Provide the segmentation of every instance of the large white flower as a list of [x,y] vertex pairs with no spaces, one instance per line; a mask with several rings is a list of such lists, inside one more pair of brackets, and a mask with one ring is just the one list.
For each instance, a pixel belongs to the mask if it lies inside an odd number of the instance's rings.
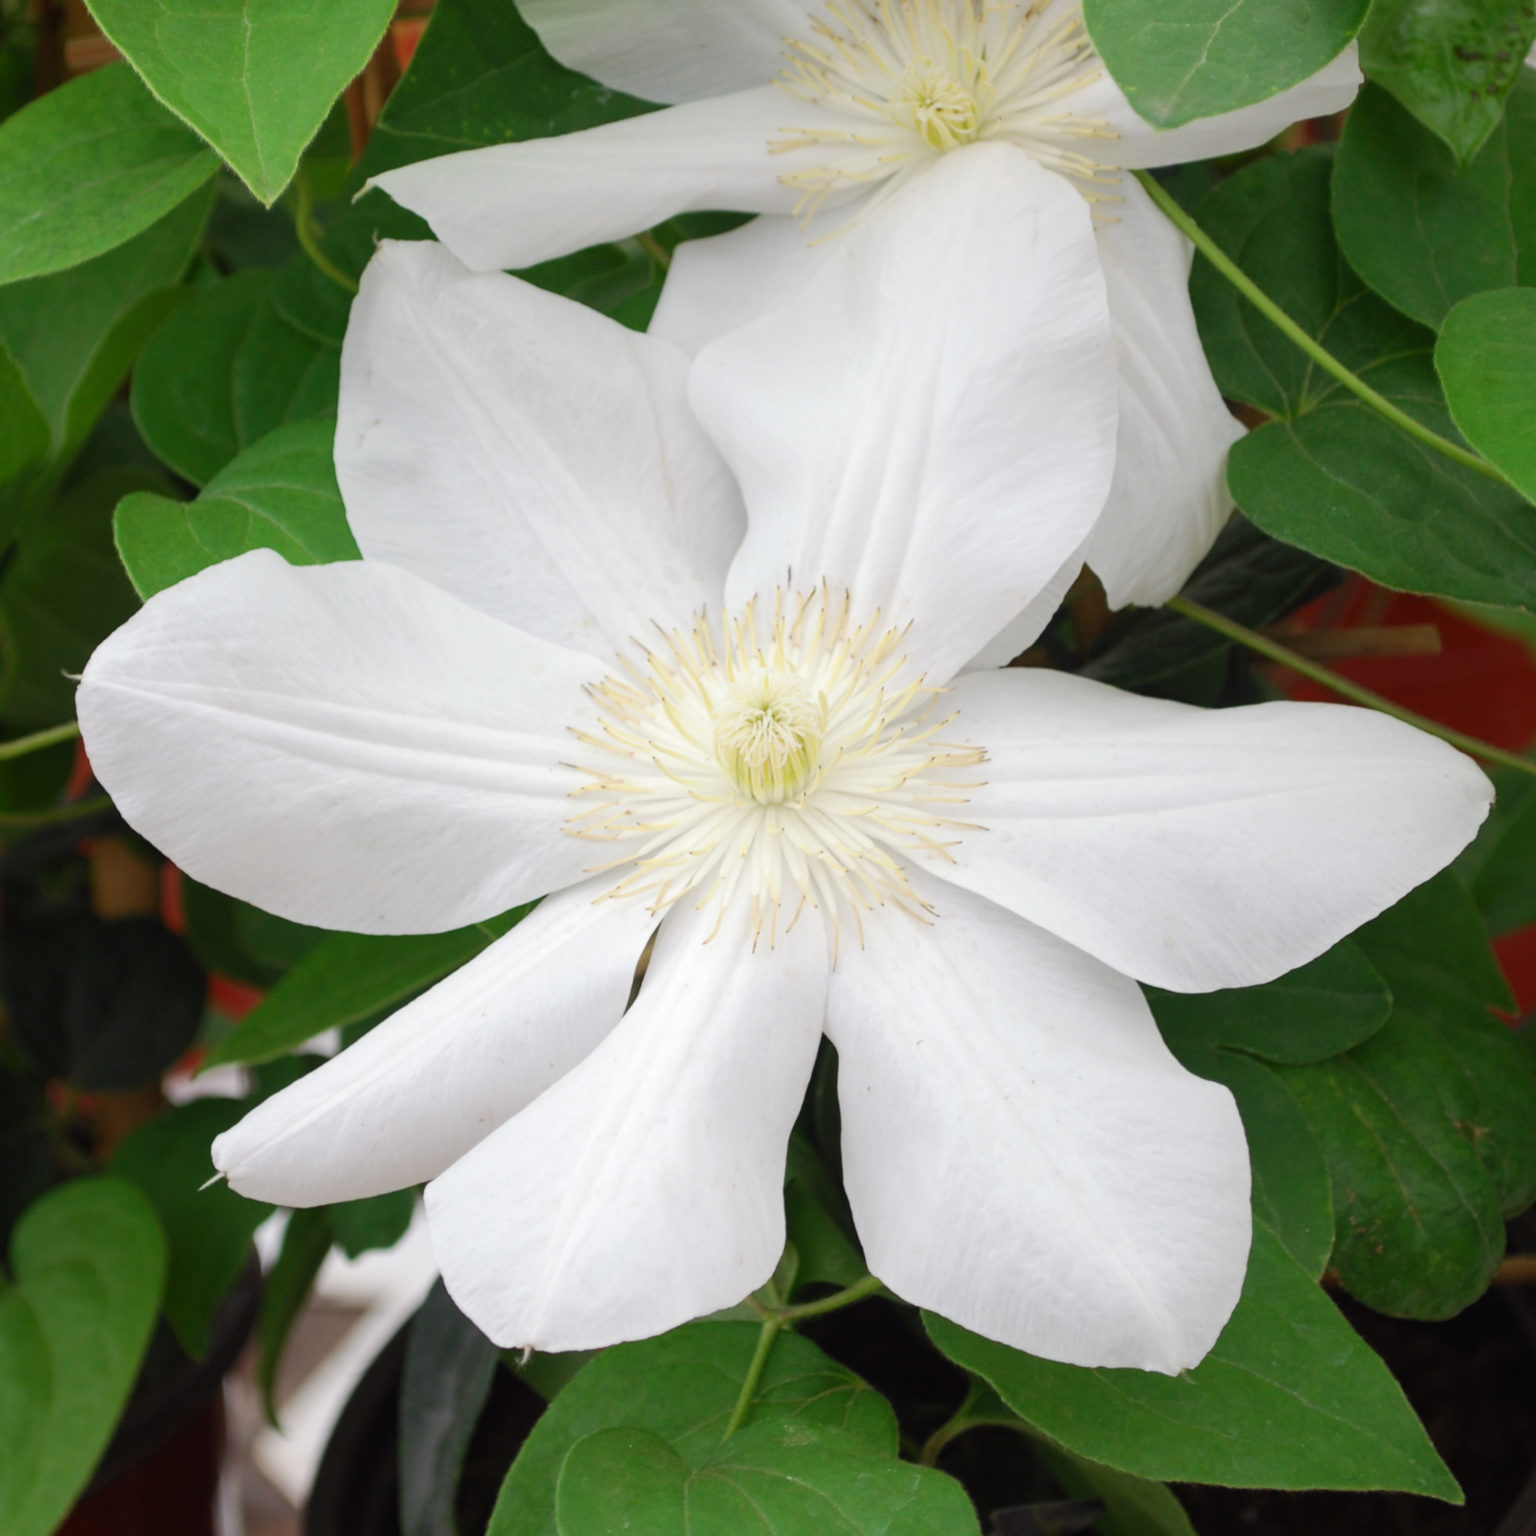
[[[346,341],[336,464],[363,562],[293,569],[269,551],[243,555],[158,594],[90,660],[77,701],[93,765],[128,820],[197,878],[296,919],[375,933],[452,928],[556,891],[478,958],[219,1138],[214,1157],[238,1191],[291,1206],[343,1200],[422,1181],[437,1260],[459,1305],[500,1344],[571,1350],[649,1334],[734,1302],[767,1279],[781,1254],[784,1148],[824,1029],[838,1049],[847,1190],[870,1267],[897,1293],[1007,1343],[1062,1361],[1176,1371],[1202,1358],[1237,1301],[1250,1237],[1248,1157],[1232,1098],[1170,1057],[1133,977],[1190,990],[1264,981],[1315,955],[1450,860],[1486,814],[1490,786],[1468,759],[1388,718],[1342,707],[1280,703],[1209,713],[1046,671],[965,669],[1093,522],[1111,474],[1116,399],[1109,325],[1087,204],[1031,161],[982,145],[844,240],[793,309],[732,333],[697,358],[499,274],[472,275],[434,244],[385,245],[366,273]],[[1004,260],[1021,275],[1003,303],[971,303],[972,280]],[[937,220],[954,236],[947,250],[915,236]],[[655,944],[634,1003],[636,961]]]
[[[952,152],[979,141],[1004,144],[1092,202],[1119,357],[1121,399],[1117,472],[1102,521],[1061,582],[1089,560],[1114,604],[1165,602],[1204,555],[1232,508],[1224,477],[1228,448],[1242,430],[1223,406],[1198,341],[1186,286],[1192,250],[1126,170],[1227,154],[1260,144],[1295,120],[1344,108],[1361,83],[1353,46],[1313,78],[1261,104],[1159,133],[1137,116],[1102,64],[1084,30],[1079,0],[555,0],[523,0],[522,10],[558,59],[622,90],[682,106],[583,132],[452,155],[397,169],[377,179],[394,198],[422,215],[467,265],[482,270],[525,266],[595,242],[628,235],[686,209],[732,209],[766,214],[741,231],[680,248],[652,329],[690,350],[781,303],[833,251],[839,231],[920,177],[945,170]],[[982,279],[987,294],[1021,280],[1008,260]],[[935,226],[917,237],[949,246],[953,232]]]

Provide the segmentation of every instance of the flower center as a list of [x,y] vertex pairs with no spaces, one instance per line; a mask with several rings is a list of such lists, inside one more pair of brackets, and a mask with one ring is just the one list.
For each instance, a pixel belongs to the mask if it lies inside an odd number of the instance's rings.
[[811,215],[827,195],[840,189],[884,183],[887,193],[939,155],[983,138],[1015,143],[1050,168],[1071,177],[1092,202],[1117,180],[1112,148],[1116,135],[1106,122],[1074,114],[1068,99],[1101,77],[1102,66],[1082,24],[1080,6],[1063,7],[1052,0],[830,0],[806,37],[789,43],[779,85],[814,111],[770,143],[775,153],[820,149],[825,158],[781,177],[805,194],[799,210]]
[[573,836],[620,845],[619,856],[597,868],[621,871],[609,898],[643,897],[658,915],[686,896],[701,908],[718,901],[721,916],[744,882],[751,897],[755,941],[766,931],[771,944],[782,921],[792,928],[807,907],[826,912],[836,926],[851,915],[861,934],[866,915],[888,905],[922,918],[928,909],[910,888],[904,865],[916,856],[946,858],[955,829],[971,824],[953,820],[985,752],[938,740],[955,717],[935,717],[943,691],[909,677],[900,629],[854,623],[848,596],[823,590],[776,602],[770,618],[753,603],[722,627],[699,615],[688,632],[676,631],[589,691],[600,720],[596,730],[572,729],[584,749],[576,766],[589,779],[564,830]]
[[761,804],[779,804],[799,794],[818,766],[823,727],[822,712],[808,690],[805,679],[796,672],[755,667],[730,686],[715,713],[715,747],[717,759],[740,791]]

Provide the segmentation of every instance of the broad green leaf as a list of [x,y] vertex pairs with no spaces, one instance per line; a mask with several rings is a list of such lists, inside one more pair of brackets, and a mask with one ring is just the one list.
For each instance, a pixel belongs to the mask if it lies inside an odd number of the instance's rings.
[[44,458],[50,446],[50,435],[47,423],[33,398],[20,371],[4,350],[0,347],[0,498],[5,497],[10,487]]
[[1326,1296],[1261,1224],[1256,1231],[1242,1301],[1209,1355],[1198,1366],[1176,1377],[1132,1370],[1089,1369],[1038,1359],[977,1336],[931,1313],[924,1314],[930,1337],[947,1356],[986,1379],[1014,1412],[1073,1453],[1145,1478],[1252,1487],[1405,1490],[1459,1503],[1458,1485],[1438,1456],[1385,1365],[1353,1332]]
[[203,569],[256,548],[273,548],[292,564],[308,564],[360,558],[346,520],[332,460],[333,420],[323,419],[280,427],[253,445],[217,474],[194,502],[182,503],[144,492],[124,498],[115,515],[118,552],[138,593],[145,598]]
[[565,1460],[559,1480],[557,1502],[559,1536],[793,1536],[802,1532],[834,1536],[979,1536],[976,1514],[962,1488],[940,1472],[886,1458],[848,1431],[797,1421],[753,1423],[702,1458],[686,1459],[665,1439],[647,1429],[623,1426],[599,1431],[576,1443]]
[[205,485],[241,452],[283,424],[335,414],[339,379],[340,347],[298,331],[278,314],[273,297],[274,273],[252,268],[198,293],[165,323],[146,348],[133,375],[133,416],[145,441],[166,464],[194,484]]
[[1504,473],[1529,501],[1536,502],[1536,288],[1514,288],[1475,295],[1459,304],[1447,318],[1434,357],[1454,420],[1468,441]]
[[[656,1338],[609,1348],[585,1366],[562,1390],[532,1430],[502,1488],[487,1536],[554,1536],[556,1483],[567,1455],[577,1442],[602,1430],[631,1426],[657,1435],[690,1464],[702,1462],[718,1448],[754,1352],[760,1329],[751,1322],[705,1322],[690,1324]],[[890,1406],[880,1395],[801,1336],[785,1333],[775,1342],[749,1421],[845,1430],[883,1460],[895,1456],[898,1429]]]
[[1499,123],[1502,102],[1517,78],[1536,35],[1536,7],[1528,0],[1376,0],[1361,36],[1361,60],[1367,75],[1387,88],[1426,127],[1438,135],[1463,161],[1470,159]]
[[207,188],[195,193],[131,242],[68,271],[0,287],[0,345],[9,355],[48,428],[49,442],[45,490],[56,483],[116,392],[145,342],[185,293],[173,288],[188,266],[207,216],[213,190]]
[[359,170],[369,177],[401,165],[461,150],[575,131],[649,110],[648,104],[611,90],[554,62],[513,6],[504,0],[440,0],[407,74],[384,107]]
[[399,1470],[401,1536],[457,1536],[454,1515],[457,1485],[470,1439],[489,1392],[498,1361],[498,1349],[457,1308],[439,1279],[410,1323],[400,1394]]
[[1106,1513],[1093,1528],[1097,1536],[1197,1536],[1179,1499],[1164,1483],[1137,1477],[1076,1455],[1035,1432],[1029,1430],[1036,1454],[1070,1495],[1077,1497],[1091,1497],[1102,1501]]
[[472,959],[531,909],[525,908],[493,922],[440,934],[412,936],[373,936],[338,933],[330,935],[300,959],[251,1014],[210,1053],[206,1065],[266,1062],[288,1053],[331,1028],[345,1028],[400,1005]]
[[140,1192],[118,1179],[90,1178],[62,1185],[29,1209],[11,1235],[9,1281],[0,1275],[0,1509],[5,1512],[5,1536],[49,1536],[58,1527],[103,1452],[135,1379],[158,1313],[165,1270],[165,1244],[151,1207]]
[[1274,1063],[1305,1064],[1340,1054],[1367,1039],[1387,1022],[1393,999],[1384,980],[1357,945],[1346,940],[1313,961],[1265,985],[1199,994],[1180,994],[1145,988],[1164,1034],[1246,1053]]
[[1327,1164],[1306,1116],[1280,1079],[1264,1062],[1305,1062],[1328,1058],[1367,1039],[1386,1023],[1392,1004],[1385,982],[1356,946],[1346,941],[1316,961],[1264,986],[1188,996],[1146,988],[1157,1021],[1171,1049],[1189,1070],[1227,1085],[1237,1099],[1252,1159],[1254,1216],[1268,1225],[1309,1275],[1320,1276],[1333,1250],[1335,1221]]
[[182,895],[185,918],[185,937],[206,969],[258,987],[269,988],[330,934],[326,931],[289,921],[182,876]]
[[126,65],[116,64],[91,72],[38,99],[0,125],[0,285],[65,270],[115,249],[162,218],[214,175],[218,159],[155,101]]
[[1385,1029],[1348,1054],[1312,1066],[1282,1069],[1281,1077],[1308,1115],[1329,1164],[1337,1226],[1333,1262],[1350,1291],[1381,1311],[1431,1319],[1452,1316],[1483,1292],[1504,1250],[1503,1216],[1524,1208],[1536,1194],[1536,1047],[1499,1024],[1488,1009],[1508,1001],[1507,989],[1486,941],[1478,912],[1453,875],[1441,874],[1359,932],[1357,941],[1394,991],[1394,1012]]
[[[1468,167],[1460,169],[1453,154],[1385,91],[1368,84],[1351,111],[1338,152],[1333,181],[1334,224],[1340,245],[1353,270],[1380,296],[1423,325],[1438,327],[1453,306],[1469,294],[1515,284],[1519,252],[1508,209],[1514,168],[1526,146],[1513,143],[1502,125]],[[1529,87],[1536,93],[1536,74]]]
[[394,11],[394,0],[210,0],[89,0],[98,23],[162,102],[209,141],[265,205],[270,205],[292,178],[302,154],[325,120],[335,99],[371,57]]
[[326,1208],[333,1240],[349,1258],[356,1258],[368,1251],[391,1248],[405,1236],[415,1210],[416,1190],[403,1189],[331,1205]]
[[785,1185],[786,1234],[797,1255],[796,1286],[821,1283],[844,1287],[863,1279],[868,1270],[852,1232],[852,1222],[843,1193],[810,1142],[798,1133],[790,1137]]
[[[1536,606],[1536,513],[1510,489],[1450,461],[1378,416],[1305,356],[1202,260],[1192,273],[1192,296],[1214,374],[1223,392],[1280,417],[1235,444],[1229,460],[1228,483],[1247,517],[1277,537],[1398,588],[1515,606]],[[1199,219],[1218,242],[1298,324],[1404,411],[1442,435],[1456,436],[1432,367],[1433,336],[1371,295],[1343,262],[1329,223],[1329,157],[1321,152],[1268,158],[1235,175],[1200,205]]]
[[277,1260],[266,1276],[257,1326],[257,1380],[267,1418],[275,1426],[278,1422],[276,1408],[277,1375],[289,1336],[331,1246],[331,1228],[325,1207],[292,1211]]
[[1170,127],[1263,101],[1313,75],[1346,48],[1364,21],[1370,0],[1318,0],[1306,6],[1277,4],[1272,0],[1186,0],[1174,7],[1165,0],[1085,0],[1084,13],[1087,29],[1113,77],[1139,115],[1154,126]]
[[95,647],[134,612],[139,604],[118,560],[112,539],[112,510],[122,495],[148,485],[166,485],[165,477],[133,466],[100,473],[72,487],[53,505],[27,519],[20,531],[9,562],[0,570],[0,720],[8,733],[21,734],[73,719],[75,680]]
[[1497,796],[1492,811],[1474,843],[1461,855],[1455,866],[1481,912],[1488,932],[1495,938],[1536,922],[1536,780],[1511,769],[1494,773]]
[[163,1303],[166,1317],[186,1351],[196,1359],[205,1353],[219,1305],[245,1265],[256,1229],[274,1208],[242,1197],[222,1181],[208,1183],[214,1172],[209,1153],[213,1139],[236,1123],[250,1105],[238,1100],[208,1098],[168,1110],[124,1139],[113,1156],[112,1173],[141,1189],[154,1208],[168,1243],[168,1262]]

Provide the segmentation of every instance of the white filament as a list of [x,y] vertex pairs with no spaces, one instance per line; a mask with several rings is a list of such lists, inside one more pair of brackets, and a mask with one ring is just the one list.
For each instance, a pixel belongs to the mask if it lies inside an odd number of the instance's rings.
[[793,926],[807,908],[826,911],[835,926],[851,915],[861,935],[865,915],[888,905],[922,918],[927,909],[908,884],[902,861],[917,855],[948,857],[946,834],[965,825],[948,814],[975,784],[956,773],[985,761],[983,750],[938,741],[955,717],[932,719],[943,691],[907,678],[901,630],[853,621],[847,596],[824,590],[776,602],[769,620],[752,604],[720,629],[700,615],[689,632],[677,631],[589,691],[602,716],[600,731],[573,730],[586,750],[575,766],[591,780],[576,796],[588,803],[565,824],[571,835],[625,846],[622,855],[598,868],[624,870],[609,898],[641,897],[659,914],[681,899],[725,909],[745,881],[753,915],[753,941]]
[[886,183],[888,192],[940,154],[978,140],[995,139],[1017,144],[1046,166],[1072,178],[1090,200],[1099,201],[1115,179],[1112,130],[1105,121],[1073,114],[1069,98],[1101,76],[1103,67],[1083,25],[1079,6],[1036,0],[831,0],[806,37],[790,42],[779,84],[797,99],[820,109],[772,142],[776,152],[821,146],[825,161],[781,178],[804,193],[800,211],[811,213],[828,193],[851,185]]

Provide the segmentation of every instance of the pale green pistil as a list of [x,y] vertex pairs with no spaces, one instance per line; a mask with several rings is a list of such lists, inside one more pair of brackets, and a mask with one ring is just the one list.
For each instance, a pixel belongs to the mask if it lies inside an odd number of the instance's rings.
[[803,679],[794,673],[758,668],[737,679],[716,712],[715,748],[718,760],[742,794],[762,804],[778,804],[802,795],[819,766],[825,709],[811,695]]

